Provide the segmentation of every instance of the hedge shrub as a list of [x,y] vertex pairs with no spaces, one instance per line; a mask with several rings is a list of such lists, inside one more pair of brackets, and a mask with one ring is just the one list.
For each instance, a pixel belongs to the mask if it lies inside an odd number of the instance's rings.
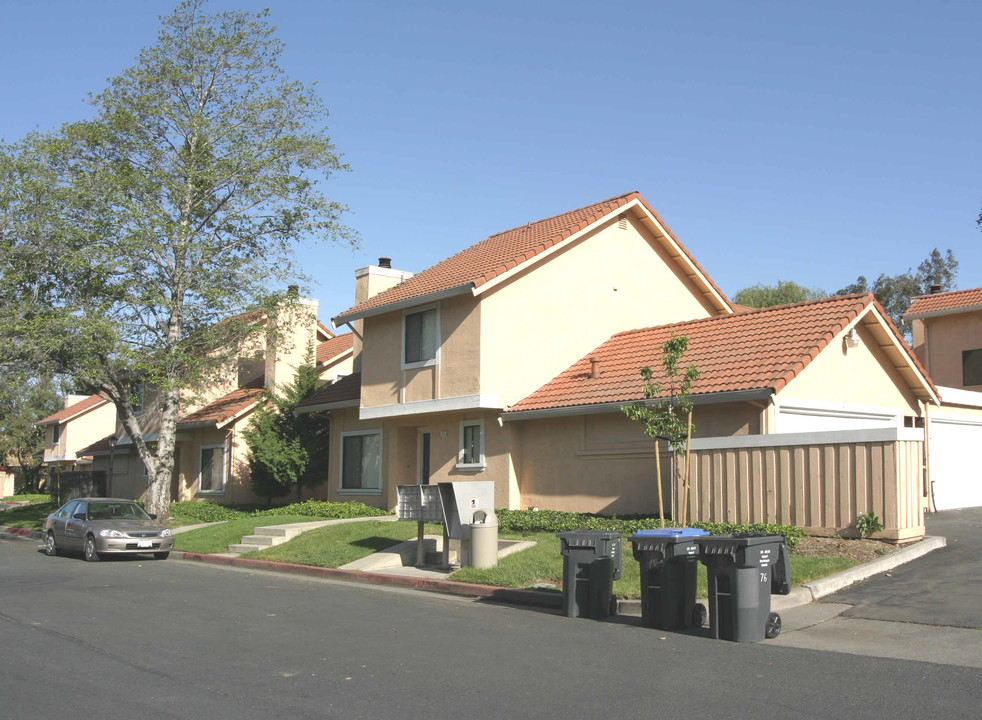
[[[661,524],[657,517],[638,516],[614,517],[582,513],[576,513],[546,510],[503,510],[496,510],[500,529],[521,532],[562,532],[576,530],[618,531],[627,537],[640,530],[660,528]],[[721,535],[737,533],[773,533],[786,535],[788,548],[793,550],[800,538],[807,534],[802,529],[794,526],[765,524],[740,525],[731,523],[706,523],[694,522],[688,526],[706,530],[713,535]]]
[[304,502],[268,509],[247,511],[243,509],[221,505],[210,501],[192,501],[172,502],[170,508],[172,516],[185,521],[193,521],[203,523],[225,521],[245,517],[271,517],[287,515],[334,519],[380,516],[388,515],[388,511],[356,502],[332,502],[308,500]]

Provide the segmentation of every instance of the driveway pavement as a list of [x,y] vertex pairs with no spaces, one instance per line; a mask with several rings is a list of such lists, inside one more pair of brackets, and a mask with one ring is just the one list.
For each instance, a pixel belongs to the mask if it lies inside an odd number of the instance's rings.
[[847,617],[963,628],[982,629],[982,507],[939,512],[928,516],[926,521],[928,534],[947,537],[947,546],[893,570],[823,598],[823,602],[847,604],[853,606],[842,614]]

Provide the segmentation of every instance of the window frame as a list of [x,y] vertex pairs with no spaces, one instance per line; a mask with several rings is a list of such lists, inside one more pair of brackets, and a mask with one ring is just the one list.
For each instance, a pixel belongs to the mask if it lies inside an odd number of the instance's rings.
[[[384,482],[383,463],[383,433],[381,427],[361,430],[346,431],[339,433],[339,460],[338,491],[339,495],[381,495]],[[346,439],[355,436],[376,436],[378,440],[378,472],[377,487],[345,487],[345,451]]]
[[972,349],[962,350],[962,383],[963,387],[974,387],[982,385],[982,367],[973,370],[977,373],[972,379],[980,381],[975,383],[969,382],[966,365],[972,357],[978,365],[982,365],[982,348]]
[[132,384],[130,391],[130,405],[134,415],[141,415],[145,412],[146,392],[145,382],[139,381]]
[[[207,495],[220,495],[225,493],[228,479],[227,464],[228,459],[227,454],[226,443],[213,444],[201,445],[199,449],[199,468],[197,482],[198,480],[198,494]],[[203,489],[202,482],[204,468],[203,457],[205,450],[214,450],[219,448],[222,452],[222,461],[221,466],[222,470],[221,485],[220,489]]]
[[[400,366],[403,370],[439,365],[441,342],[441,313],[438,305],[428,305],[407,310],[403,312],[401,327],[401,343]],[[434,354],[432,358],[417,361],[407,362],[406,358],[407,344],[408,318],[415,315],[421,315],[430,312],[434,312]]]
[[[486,469],[486,452],[485,423],[484,419],[466,419],[460,421],[459,425],[457,462],[455,467],[459,470],[480,472]],[[478,427],[477,442],[477,462],[465,462],[465,454],[467,449],[465,446],[465,428],[470,427]]]

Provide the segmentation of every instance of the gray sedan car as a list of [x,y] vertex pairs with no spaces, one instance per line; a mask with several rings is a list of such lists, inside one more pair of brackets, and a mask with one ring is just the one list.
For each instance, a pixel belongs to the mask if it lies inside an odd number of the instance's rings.
[[174,544],[174,539],[170,530],[156,521],[156,515],[148,515],[138,503],[130,500],[110,498],[79,498],[68,502],[47,517],[44,528],[45,536],[45,553],[50,556],[63,550],[83,552],[86,561],[97,562],[102,555],[147,553],[159,560],[166,559]]

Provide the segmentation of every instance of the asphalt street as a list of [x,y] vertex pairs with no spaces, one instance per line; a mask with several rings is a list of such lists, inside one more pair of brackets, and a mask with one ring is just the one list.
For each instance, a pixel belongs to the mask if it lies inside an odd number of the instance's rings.
[[749,717],[812,718],[919,718],[942,711],[949,718],[975,718],[982,669],[783,647],[772,642],[742,644],[642,628],[637,617],[605,622],[565,618],[555,612],[470,601],[454,597],[167,560],[123,558],[91,565],[76,557],[45,557],[30,540],[0,540],[0,715],[5,718],[115,717],[166,718],[367,718],[632,717],[730,718]]

